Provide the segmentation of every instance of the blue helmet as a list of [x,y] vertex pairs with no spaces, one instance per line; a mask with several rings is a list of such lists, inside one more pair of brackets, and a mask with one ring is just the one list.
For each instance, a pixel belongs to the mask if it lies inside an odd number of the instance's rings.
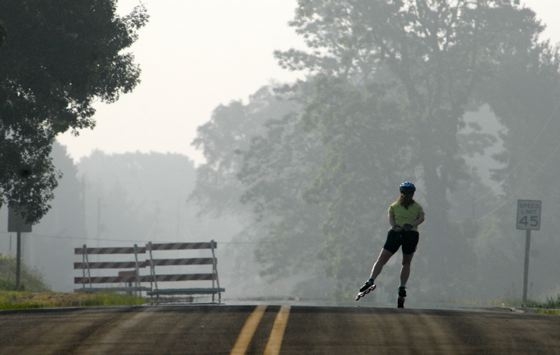
[[400,184],[399,189],[400,192],[403,193],[414,193],[416,189],[414,184],[412,182],[408,181],[404,181],[404,182]]

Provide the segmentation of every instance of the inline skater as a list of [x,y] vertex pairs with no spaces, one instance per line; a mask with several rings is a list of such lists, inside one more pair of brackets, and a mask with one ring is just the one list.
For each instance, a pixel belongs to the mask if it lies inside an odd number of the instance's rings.
[[410,275],[412,259],[416,250],[419,238],[418,226],[425,221],[424,211],[421,205],[413,199],[416,188],[411,181],[405,181],[399,185],[400,197],[388,207],[388,213],[389,221],[391,228],[388,232],[386,241],[377,259],[373,265],[369,278],[360,289],[355,299],[358,300],[376,288],[375,280],[391,257],[394,254],[402,247],[403,256],[400,277],[400,285],[398,289],[398,307],[403,308],[406,295],[406,285]]

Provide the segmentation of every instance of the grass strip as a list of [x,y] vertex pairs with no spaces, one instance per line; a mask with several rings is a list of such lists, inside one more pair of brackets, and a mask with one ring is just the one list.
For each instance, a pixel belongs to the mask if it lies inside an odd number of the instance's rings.
[[46,292],[7,291],[0,291],[0,310],[11,310],[30,309],[45,308],[68,307],[110,306],[127,305],[140,305],[146,302],[143,298],[134,296],[115,293],[68,293]]

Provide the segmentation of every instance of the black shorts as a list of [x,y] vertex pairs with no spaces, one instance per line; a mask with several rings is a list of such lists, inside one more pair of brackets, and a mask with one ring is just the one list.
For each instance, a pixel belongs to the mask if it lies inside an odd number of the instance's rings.
[[387,235],[387,239],[383,248],[387,250],[393,254],[396,253],[401,246],[402,245],[403,254],[413,254],[416,250],[417,245],[419,240],[419,235],[418,231],[398,231],[390,230]]

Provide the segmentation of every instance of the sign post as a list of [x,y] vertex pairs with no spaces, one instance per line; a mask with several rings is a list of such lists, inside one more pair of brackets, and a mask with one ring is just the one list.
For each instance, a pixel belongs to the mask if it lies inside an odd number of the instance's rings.
[[541,210],[542,202],[539,200],[518,200],[517,209],[517,218],[516,225],[517,229],[526,231],[525,254],[525,259],[523,281],[523,294],[522,303],[526,305],[527,301],[529,268],[530,248],[531,230],[540,230]]
[[21,261],[21,233],[24,232],[29,233],[33,230],[31,224],[27,223],[24,217],[25,215],[24,209],[19,205],[14,205],[12,204],[8,206],[8,232],[13,232],[17,233],[17,244],[16,267],[16,290],[20,289]]

